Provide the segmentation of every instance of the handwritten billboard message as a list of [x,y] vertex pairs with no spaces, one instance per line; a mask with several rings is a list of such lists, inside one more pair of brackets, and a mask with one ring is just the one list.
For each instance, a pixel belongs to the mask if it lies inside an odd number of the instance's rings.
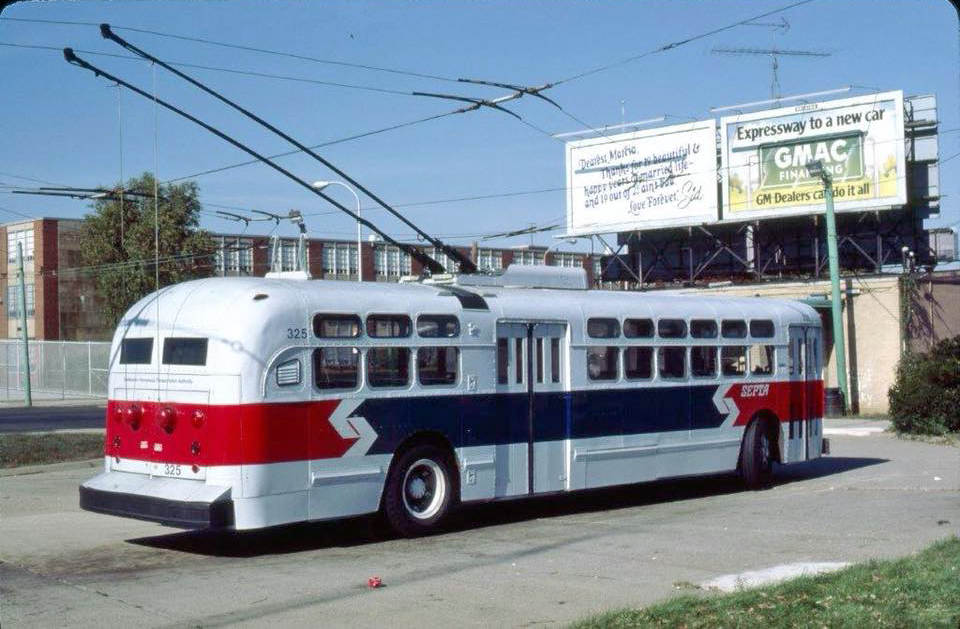
[[570,142],[566,143],[567,197],[567,234],[574,235],[605,233],[712,222],[717,221],[716,146],[716,123],[712,120]]

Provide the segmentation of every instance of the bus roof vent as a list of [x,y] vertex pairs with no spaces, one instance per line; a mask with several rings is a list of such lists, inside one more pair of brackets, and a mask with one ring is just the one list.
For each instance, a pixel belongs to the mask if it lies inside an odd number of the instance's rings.
[[586,272],[583,268],[560,267],[537,265],[511,265],[502,272],[495,274],[448,275],[431,277],[427,282],[442,285],[511,287],[564,289],[573,290],[585,290],[589,288]]

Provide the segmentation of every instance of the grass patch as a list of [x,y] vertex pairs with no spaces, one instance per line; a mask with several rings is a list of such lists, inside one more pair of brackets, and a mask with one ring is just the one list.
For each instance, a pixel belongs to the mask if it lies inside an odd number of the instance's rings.
[[641,610],[620,610],[588,618],[574,625],[578,629],[645,627],[682,627],[686,628],[747,627],[957,627],[960,620],[960,538],[951,537],[916,554],[899,560],[873,561],[853,566],[834,573],[794,579],[780,584],[722,595],[681,596]]
[[30,465],[39,465],[66,461],[83,460],[104,456],[104,435],[99,433],[48,433],[46,434],[0,434],[0,468],[9,468]]

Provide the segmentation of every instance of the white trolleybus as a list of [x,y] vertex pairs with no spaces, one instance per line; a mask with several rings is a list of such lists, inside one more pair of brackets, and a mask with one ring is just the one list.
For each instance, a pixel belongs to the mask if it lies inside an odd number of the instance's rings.
[[86,510],[154,521],[177,527],[249,529],[382,511],[397,531],[410,536],[434,530],[457,503],[506,499],[737,470],[751,487],[767,483],[775,465],[811,460],[824,454],[821,322],[814,309],[795,301],[589,290],[582,269],[511,266],[499,276],[468,275],[394,284],[259,278],[210,278],[173,285],[141,300],[123,317],[111,349],[104,472],[80,486],[80,504]]

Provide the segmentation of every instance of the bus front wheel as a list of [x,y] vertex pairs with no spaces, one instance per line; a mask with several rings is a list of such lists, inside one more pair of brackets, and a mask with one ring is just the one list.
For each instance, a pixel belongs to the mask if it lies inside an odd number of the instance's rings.
[[384,499],[384,512],[387,520],[393,529],[400,534],[409,537],[427,534],[436,529],[448,514],[451,508],[454,488],[448,458],[443,450],[431,444],[424,444],[412,448],[404,453],[392,468],[386,483]]
[[773,477],[773,449],[776,445],[770,436],[766,421],[759,418],[751,422],[746,432],[742,446],[740,468],[746,486],[750,489],[759,489],[770,484]]

